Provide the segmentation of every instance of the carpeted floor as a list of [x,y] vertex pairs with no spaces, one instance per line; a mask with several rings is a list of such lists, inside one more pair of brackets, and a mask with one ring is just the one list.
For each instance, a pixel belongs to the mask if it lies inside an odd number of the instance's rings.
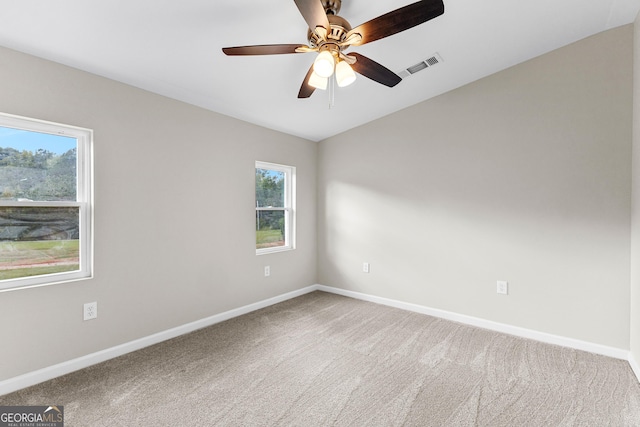
[[66,426],[305,426],[588,426],[640,426],[640,387],[627,362],[496,333],[427,316],[321,292],[314,292],[79,371],[0,398],[0,405],[64,405]]

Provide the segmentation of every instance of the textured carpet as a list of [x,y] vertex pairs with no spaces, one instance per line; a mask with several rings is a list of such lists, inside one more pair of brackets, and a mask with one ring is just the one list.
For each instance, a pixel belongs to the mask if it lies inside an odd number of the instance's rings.
[[0,405],[64,405],[66,426],[330,426],[640,426],[640,387],[627,362],[501,334],[427,316],[321,292],[316,292],[194,332],[0,398]]

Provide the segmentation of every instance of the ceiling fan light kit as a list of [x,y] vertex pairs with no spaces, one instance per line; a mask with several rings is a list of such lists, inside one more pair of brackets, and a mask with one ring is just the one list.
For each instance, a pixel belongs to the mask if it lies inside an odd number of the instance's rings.
[[226,55],[262,55],[319,52],[307,74],[298,93],[298,98],[309,98],[316,89],[326,89],[328,80],[333,74],[339,87],[344,87],[354,82],[356,78],[356,72],[385,86],[394,87],[403,79],[382,65],[358,53],[346,54],[345,51],[351,46],[358,46],[402,32],[443,14],[444,5],[442,0],[422,0],[387,13],[353,28],[347,20],[338,15],[341,7],[341,0],[293,0],[308,25],[307,37],[309,45],[281,44],[231,47],[222,49]]
[[355,82],[356,78],[356,74],[348,63],[344,61],[339,61],[335,69],[336,81],[339,87],[345,87]]
[[327,50],[322,50],[318,55],[315,60],[313,65],[315,74],[321,77],[326,78],[330,77],[334,72],[335,65],[335,61],[332,53]]
[[312,72],[308,80],[308,84],[314,88],[324,90],[326,90],[328,82],[328,78],[324,77],[320,77],[319,75],[314,72]]

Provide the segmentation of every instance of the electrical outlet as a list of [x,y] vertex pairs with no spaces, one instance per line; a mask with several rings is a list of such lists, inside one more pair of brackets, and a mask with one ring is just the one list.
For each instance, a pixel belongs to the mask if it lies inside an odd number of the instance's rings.
[[97,302],[93,302],[89,303],[85,303],[84,306],[84,317],[83,317],[85,321],[97,318],[98,313],[97,310]]
[[265,277],[269,277],[270,275],[270,266],[265,266],[264,269],[264,275]]
[[365,273],[369,273],[370,271],[370,264],[367,262],[363,262],[362,271]]
[[508,282],[504,281],[497,281],[497,293],[500,294],[508,295]]

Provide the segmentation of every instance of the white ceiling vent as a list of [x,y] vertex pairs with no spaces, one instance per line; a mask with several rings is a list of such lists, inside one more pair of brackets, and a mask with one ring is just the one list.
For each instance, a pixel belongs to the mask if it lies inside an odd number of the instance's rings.
[[397,73],[403,79],[411,75],[442,62],[441,56],[437,52],[435,54],[428,58],[401,71]]

